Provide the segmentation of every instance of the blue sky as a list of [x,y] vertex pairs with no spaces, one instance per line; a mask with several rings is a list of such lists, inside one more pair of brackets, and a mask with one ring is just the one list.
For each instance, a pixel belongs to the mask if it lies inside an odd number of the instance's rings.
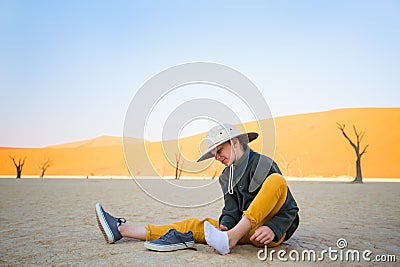
[[267,101],[274,116],[280,116],[350,107],[399,107],[400,101],[400,1],[151,1],[42,1],[0,0],[0,117],[1,121],[0,146],[38,147],[106,135],[122,136],[125,113],[133,96],[145,81],[166,68],[182,63],[196,61],[208,61],[227,65],[241,71],[257,85]]

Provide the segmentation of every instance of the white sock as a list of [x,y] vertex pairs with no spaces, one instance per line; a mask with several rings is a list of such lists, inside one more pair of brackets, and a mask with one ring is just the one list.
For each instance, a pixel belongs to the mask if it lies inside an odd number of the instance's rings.
[[228,235],[226,231],[221,231],[215,227],[207,221],[205,221],[204,224],[204,229],[205,237],[207,244],[211,246],[217,250],[221,255],[227,254],[230,252],[229,247],[229,240]]

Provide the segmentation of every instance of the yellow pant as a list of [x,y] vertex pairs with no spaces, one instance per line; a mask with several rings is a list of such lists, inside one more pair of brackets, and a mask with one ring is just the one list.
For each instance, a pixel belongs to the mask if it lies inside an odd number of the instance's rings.
[[[246,211],[243,212],[243,216],[245,215],[250,221],[251,225],[251,229],[239,242],[239,244],[252,244],[256,246],[265,246],[257,241],[251,241],[250,238],[254,233],[254,231],[275,216],[285,202],[287,195],[287,185],[285,180],[280,174],[272,174],[264,182],[260,190]],[[170,224],[157,226],[150,224],[146,225],[146,240],[153,240],[157,239],[168,232],[170,229],[174,228],[178,231],[185,232],[192,230],[195,241],[199,243],[206,243],[204,232],[204,222],[207,221],[218,228],[219,224],[218,220],[207,218],[201,220],[194,218],[188,218],[188,219]],[[268,244],[269,247],[273,247],[277,246],[283,242],[285,235],[277,242],[272,242]]]

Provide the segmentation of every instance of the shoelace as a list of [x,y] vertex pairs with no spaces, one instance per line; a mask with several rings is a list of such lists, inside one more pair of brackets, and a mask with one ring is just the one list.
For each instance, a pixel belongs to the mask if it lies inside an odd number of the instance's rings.
[[124,218],[116,218],[117,220],[118,227],[119,226],[123,223],[126,223],[126,219]]
[[109,217],[114,218],[117,220],[117,224],[119,227],[122,223],[126,223],[126,219],[124,218],[116,218],[111,215],[103,209],[103,212],[109,216]]
[[185,244],[186,248],[187,249],[188,249],[192,250],[197,251],[197,249],[198,248],[192,247],[187,246],[186,242],[182,242]]
[[178,236],[182,244],[183,243],[186,247],[186,249],[188,249],[192,250],[197,251],[197,248],[194,247],[190,247],[186,244],[185,240],[184,242],[180,236]]

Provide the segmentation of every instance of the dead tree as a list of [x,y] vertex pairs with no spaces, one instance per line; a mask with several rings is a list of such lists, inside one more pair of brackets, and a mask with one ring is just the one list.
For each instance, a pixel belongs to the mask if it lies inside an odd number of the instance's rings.
[[26,156],[23,160],[20,159],[22,158],[18,159],[18,164],[16,160],[15,161],[15,156],[9,156],[10,158],[13,162],[16,168],[17,176],[16,178],[19,179],[21,178],[22,170],[25,163]]
[[339,129],[347,140],[348,140],[350,144],[354,149],[357,157],[356,162],[356,176],[354,180],[352,181],[355,183],[362,183],[362,182],[361,159],[362,155],[366,152],[366,150],[369,145],[367,144],[361,152],[360,153],[361,144],[360,144],[364,136],[365,132],[361,131],[362,132],[357,132],[356,128],[353,124],[353,129],[355,133],[356,137],[356,143],[353,142],[347,135],[344,130],[345,126],[346,125],[337,123]]
[[45,159],[39,166],[39,167],[41,170],[40,178],[43,178],[45,173],[47,169],[53,165],[53,162],[50,160],[49,159]]
[[175,179],[178,180],[179,180],[182,172],[182,168],[183,162],[184,161],[180,162],[181,161],[180,156],[181,156],[180,153],[176,153],[178,154],[175,154],[176,159],[175,174]]
[[166,163],[164,160],[163,163],[161,171],[161,176],[164,177],[165,175]]
[[293,161],[293,159],[291,160],[288,159],[287,154],[286,156],[282,154],[280,154],[281,161],[283,166],[285,170],[285,174],[286,176],[290,176],[292,175],[291,168],[290,166]]
[[299,176],[301,179],[303,176],[303,171],[301,165],[300,158],[299,157],[295,158],[297,159],[298,166]]
[[217,171],[215,168],[212,178],[213,181],[217,175]]

